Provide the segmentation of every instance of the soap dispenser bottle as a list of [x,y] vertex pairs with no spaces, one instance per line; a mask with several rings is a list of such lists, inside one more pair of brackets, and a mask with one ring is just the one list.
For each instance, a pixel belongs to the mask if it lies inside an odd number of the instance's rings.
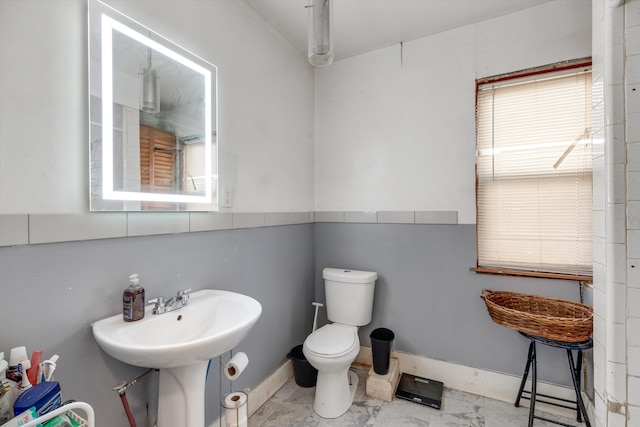
[[138,274],[133,274],[129,276],[130,283],[129,287],[124,290],[123,295],[123,317],[126,322],[136,321],[142,319],[145,313],[145,290],[139,283]]

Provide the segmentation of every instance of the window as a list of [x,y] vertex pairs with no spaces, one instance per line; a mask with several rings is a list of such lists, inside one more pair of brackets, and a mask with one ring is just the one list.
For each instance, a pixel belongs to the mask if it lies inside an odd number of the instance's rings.
[[592,274],[592,218],[591,89],[590,62],[576,61],[577,63],[560,67],[552,67],[477,81],[477,243],[479,272],[515,274],[587,280]]
[[[207,177],[205,164],[206,162],[206,147],[202,138],[197,140],[185,141],[185,158],[184,165],[186,177],[185,193],[189,194],[200,195],[204,194],[205,190]],[[212,174],[210,178],[212,187],[216,192],[217,184],[217,155],[216,144],[217,138],[215,134],[211,136],[212,151],[210,161]]]

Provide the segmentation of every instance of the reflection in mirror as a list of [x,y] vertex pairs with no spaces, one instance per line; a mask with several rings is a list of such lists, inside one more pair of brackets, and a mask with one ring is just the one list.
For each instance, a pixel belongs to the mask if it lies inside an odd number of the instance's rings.
[[206,211],[217,210],[216,68],[212,65],[98,1],[90,0],[90,64],[91,210],[177,210]]

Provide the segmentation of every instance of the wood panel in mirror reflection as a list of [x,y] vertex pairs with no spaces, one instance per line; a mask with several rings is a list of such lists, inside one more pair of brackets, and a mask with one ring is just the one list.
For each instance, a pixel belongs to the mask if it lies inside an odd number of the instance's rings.
[[[141,188],[142,192],[160,192],[171,193],[176,190],[176,149],[176,139],[174,135],[169,132],[143,125],[140,125],[140,154]],[[167,202],[142,202],[142,209],[146,210],[154,208],[163,208],[171,207]]]

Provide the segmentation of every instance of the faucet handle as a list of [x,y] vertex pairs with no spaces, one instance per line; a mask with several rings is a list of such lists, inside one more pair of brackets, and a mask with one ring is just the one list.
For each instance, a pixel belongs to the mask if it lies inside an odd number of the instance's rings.
[[177,296],[180,297],[189,297],[189,293],[193,290],[191,288],[184,290],[180,290],[177,292]]
[[164,302],[164,297],[160,296],[159,297],[152,299],[148,300],[147,304],[155,304],[156,306],[156,307],[164,305],[165,301]]
[[165,310],[165,301],[164,297],[160,296],[159,297],[152,299],[148,301],[148,304],[155,304],[154,308],[153,309],[153,314],[160,314],[164,312]]

